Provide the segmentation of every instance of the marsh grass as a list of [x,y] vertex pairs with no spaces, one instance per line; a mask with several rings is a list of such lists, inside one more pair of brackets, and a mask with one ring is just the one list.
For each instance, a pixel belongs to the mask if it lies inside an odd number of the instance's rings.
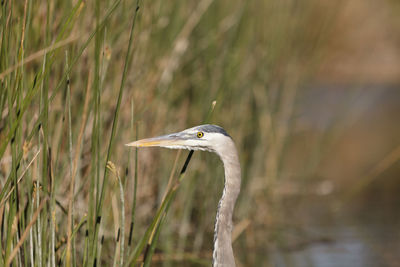
[[[243,176],[242,190],[235,213],[234,248],[239,266],[264,266],[269,259],[268,252],[286,241],[277,228],[285,221],[283,200],[277,189],[288,175],[286,171],[290,145],[296,142],[293,136],[298,103],[327,50],[336,17],[342,4],[308,0],[300,7],[293,1],[215,1],[209,0],[168,3],[164,1],[40,1],[2,1],[0,21],[0,266],[100,266],[172,266],[176,265],[209,266],[211,259],[213,229],[216,207],[223,188],[223,169],[217,156],[203,153],[126,149],[124,144],[136,139],[179,130],[205,122],[222,124],[235,140],[240,152]],[[302,168],[296,169],[304,181],[315,172],[320,152],[329,142],[322,141],[313,147],[316,154],[313,161],[300,157]],[[318,140],[330,140],[330,132],[316,133]]]

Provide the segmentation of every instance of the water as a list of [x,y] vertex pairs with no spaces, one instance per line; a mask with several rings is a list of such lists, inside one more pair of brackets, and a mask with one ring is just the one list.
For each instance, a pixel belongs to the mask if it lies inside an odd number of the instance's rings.
[[[321,267],[364,267],[387,266],[400,266],[400,225],[394,213],[382,215],[382,211],[376,206],[375,209],[368,211],[368,214],[363,214],[359,212],[352,212],[348,210],[342,210],[336,213],[325,209],[322,213],[317,211],[314,217],[309,217],[305,231],[311,240],[314,238],[315,242],[310,242],[291,250],[278,249],[272,253],[272,266],[285,267],[287,266],[302,267],[316,266]],[[386,206],[385,210],[390,211]],[[315,213],[315,205],[313,209]]]

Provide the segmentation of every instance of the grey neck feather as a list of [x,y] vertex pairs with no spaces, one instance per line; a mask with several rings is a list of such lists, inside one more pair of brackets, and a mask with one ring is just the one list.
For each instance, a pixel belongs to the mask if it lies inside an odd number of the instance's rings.
[[230,267],[235,266],[235,261],[233,253],[231,235],[233,226],[232,221],[232,216],[236,200],[240,191],[241,177],[241,171],[237,151],[232,140],[229,137],[229,139],[224,146],[219,149],[222,151],[216,151],[223,162],[225,171],[225,184],[222,196],[219,202],[215,225],[214,241],[213,262],[213,267]]

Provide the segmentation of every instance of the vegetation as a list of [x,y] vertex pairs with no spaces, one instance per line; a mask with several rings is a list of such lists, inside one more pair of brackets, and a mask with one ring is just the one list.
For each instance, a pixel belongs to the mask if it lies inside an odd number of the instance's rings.
[[[1,4],[0,31],[0,266],[95,266],[131,266],[142,263],[146,266],[209,266],[211,261],[214,218],[223,183],[223,168],[216,156],[208,153],[193,153],[154,149],[136,151],[123,145],[136,139],[180,130],[206,122],[222,125],[234,139],[240,151],[243,185],[235,213],[234,248],[239,266],[262,266],[274,263],[274,250],[297,248],[284,232],[294,232],[304,245],[329,240],[324,237],[311,240],[303,232],[302,216],[293,212],[299,203],[324,199],[337,193],[327,207],[356,198],[366,202],[378,176],[398,161],[397,139],[368,160],[378,163],[362,183],[355,179],[365,173],[365,166],[354,162],[358,172],[347,172],[351,182],[333,178],[339,174],[327,158],[354,120],[353,103],[361,94],[359,89],[343,93],[345,101],[332,108],[332,116],[322,124],[308,126],[319,109],[311,104],[323,100],[324,93],[314,88],[339,83],[355,89],[377,81],[368,73],[342,73],[332,62],[350,30],[340,28],[349,24],[347,14],[359,10],[366,16],[370,9],[360,2],[352,10],[342,1],[290,0],[278,1],[127,1],[123,0],[25,1],[3,0]],[[393,26],[399,9],[395,1],[387,1],[380,10],[394,10],[382,23]],[[391,66],[377,78],[379,84],[396,84],[396,68]],[[337,151],[330,159],[340,158],[342,151]],[[313,113],[308,120],[306,112]]]

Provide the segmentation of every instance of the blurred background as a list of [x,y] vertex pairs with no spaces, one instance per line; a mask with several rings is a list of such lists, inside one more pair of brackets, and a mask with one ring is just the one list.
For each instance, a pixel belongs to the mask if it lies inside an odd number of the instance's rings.
[[[88,213],[91,177],[104,170],[110,137],[113,143],[109,158],[123,176],[125,192],[126,236],[128,238],[133,209],[135,213],[133,243],[141,237],[155,215],[165,191],[170,174],[177,175],[188,153],[156,148],[139,150],[135,170],[135,149],[127,149],[123,144],[142,138],[178,131],[204,123],[215,100],[215,106],[208,122],[222,126],[232,136],[239,150],[242,169],[242,189],[234,214],[233,246],[238,266],[398,266],[400,243],[400,123],[400,2],[393,0],[322,1],[318,0],[246,1],[228,0],[172,1],[140,1],[120,104],[117,104],[129,40],[129,33],[137,2],[122,0],[108,16],[114,1],[2,1],[1,55],[0,143],[5,145],[0,164],[0,187],[4,189],[10,173],[21,173],[26,167],[29,174],[19,189],[21,209],[28,204],[32,181],[46,179],[39,171],[51,161],[55,200],[56,239],[61,244],[55,257],[60,258],[65,246],[67,216],[61,207],[68,208],[71,165],[77,166],[75,181],[74,220],[76,224]],[[151,266],[209,266],[211,261],[214,220],[218,201],[223,190],[223,167],[216,154],[195,152],[162,228]],[[101,230],[103,250],[98,262],[108,266],[113,262],[120,210],[117,185],[111,177],[105,190]],[[16,168],[11,139],[7,137],[13,128],[12,119],[19,116],[19,107],[25,108],[18,129],[16,152],[23,151],[22,169]],[[83,262],[86,225],[76,232],[76,262]],[[31,167],[27,167],[40,147],[42,152],[51,148],[51,155],[37,157]],[[45,124],[44,134],[33,130],[39,123]],[[8,205],[1,205],[3,228]],[[134,177],[137,171],[136,205],[134,209]],[[116,109],[119,114],[114,134],[112,128]],[[67,20],[78,3],[78,8],[68,25]],[[104,27],[95,32],[96,25],[104,22]],[[78,158],[72,163],[70,153]],[[178,165],[173,173],[175,159]],[[30,95],[37,86],[37,93]]]

